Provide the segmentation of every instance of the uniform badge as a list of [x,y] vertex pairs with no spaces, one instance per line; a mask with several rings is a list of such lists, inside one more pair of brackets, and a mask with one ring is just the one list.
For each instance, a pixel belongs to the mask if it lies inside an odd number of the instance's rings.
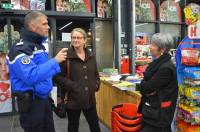
[[24,57],[23,56],[21,60],[22,64],[30,64],[31,61],[30,58],[31,57],[25,56]]

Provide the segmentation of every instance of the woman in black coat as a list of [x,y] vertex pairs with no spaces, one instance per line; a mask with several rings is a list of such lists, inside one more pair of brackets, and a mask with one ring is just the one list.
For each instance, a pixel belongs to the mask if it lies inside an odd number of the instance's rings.
[[150,47],[150,51],[151,53],[153,58],[153,62],[149,64],[149,65],[144,73],[144,77],[142,81],[139,85],[136,85],[136,89],[140,91],[142,95],[142,99],[138,111],[142,113],[143,120],[141,132],[171,132],[171,125],[174,115],[178,93],[178,86],[177,81],[176,70],[174,65],[171,60],[171,55],[168,53],[170,49],[173,45],[173,38],[168,34],[157,33],[152,36],[152,38]]
[[99,90],[100,80],[96,64],[96,60],[94,55],[91,51],[86,48],[85,47],[85,46],[87,35],[83,29],[79,28],[74,28],[71,34],[71,46],[68,50],[67,55],[67,60],[63,63],[61,65],[61,73],[56,75],[54,78],[55,83],[56,83],[61,90],[66,92],[67,94],[67,101],[66,105],[68,118],[68,132],[78,132],[79,124],[79,120],[81,112],[83,112],[84,116],[85,116],[90,128],[90,132],[100,132],[100,130],[96,108],[95,92]]

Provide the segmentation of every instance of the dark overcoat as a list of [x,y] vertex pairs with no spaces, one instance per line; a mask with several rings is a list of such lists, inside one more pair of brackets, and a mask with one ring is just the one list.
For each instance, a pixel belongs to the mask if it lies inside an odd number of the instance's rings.
[[[96,105],[95,94],[96,91],[98,91],[100,83],[100,80],[97,68],[96,61],[94,54],[89,50],[85,47],[85,52],[86,56],[84,61],[79,58],[76,53],[74,48],[72,47],[68,49],[67,58],[68,59],[64,62],[60,64],[61,68],[61,73],[57,74],[53,79],[56,84],[57,84],[59,89],[63,92],[64,90],[67,94],[67,103],[66,105],[68,109],[87,109],[95,105]],[[70,62],[68,64],[67,60],[68,61]],[[68,73],[69,70],[69,75]]]
[[162,64],[161,65],[146,81],[144,77],[144,79],[141,84],[137,85],[136,89],[140,91],[142,95],[142,101],[139,108],[143,115],[143,121],[151,125],[158,127],[169,127],[173,119],[175,110],[176,108],[176,103],[178,95],[178,87],[177,80],[176,69],[174,65],[171,60],[170,60]]

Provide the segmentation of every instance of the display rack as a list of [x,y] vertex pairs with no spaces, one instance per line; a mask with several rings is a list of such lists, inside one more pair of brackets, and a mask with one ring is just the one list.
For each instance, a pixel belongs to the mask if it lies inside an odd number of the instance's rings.
[[179,87],[179,98],[177,106],[177,126],[177,131],[184,132],[199,132],[200,130],[200,82],[199,84],[200,76],[199,77],[200,70],[200,66],[199,68],[200,62],[200,29],[200,12],[199,7],[200,9],[200,3],[188,3],[184,10],[187,25],[189,25],[188,28],[188,35],[184,37],[184,38],[179,45],[177,49],[176,55],[177,75]]

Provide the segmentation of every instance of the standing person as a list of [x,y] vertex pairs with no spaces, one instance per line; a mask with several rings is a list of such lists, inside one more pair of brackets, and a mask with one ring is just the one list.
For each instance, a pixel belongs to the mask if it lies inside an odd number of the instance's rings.
[[66,49],[62,49],[53,59],[48,60],[48,54],[43,44],[47,40],[49,29],[48,21],[47,20],[47,16],[38,11],[32,11],[25,16],[24,24],[25,28],[21,31],[21,39],[17,43],[13,44],[8,55],[9,68],[10,72],[10,76],[12,88],[14,95],[16,95],[20,118],[20,123],[25,132],[55,132],[53,120],[52,108],[49,99],[49,94],[52,89],[52,84],[51,77],[60,71],[59,63],[65,60],[67,53]]
[[138,111],[142,113],[143,121],[142,128],[141,132],[171,132],[171,128],[170,126],[174,115],[178,93],[178,86],[177,82],[176,69],[173,63],[172,63],[170,54],[168,53],[170,49],[173,45],[173,38],[168,34],[157,33],[152,36],[152,38],[150,47],[150,51],[154,60],[149,65],[144,73],[144,77],[141,83],[142,84],[136,85],[136,89],[140,91],[142,95],[142,100]]
[[100,132],[100,129],[98,121],[98,117],[96,109],[96,107],[95,92],[99,90],[100,81],[98,72],[96,64],[96,60],[94,55],[91,51],[86,48],[85,47],[87,35],[85,31],[83,29],[79,28],[74,28],[71,34],[71,48],[69,48],[67,55],[68,55],[67,60],[61,64],[61,73],[56,75],[54,78],[54,80],[58,86],[59,87],[67,92],[67,101],[66,106],[68,117],[68,132],[78,132],[80,115],[82,111],[89,125],[90,129],[91,132]]

